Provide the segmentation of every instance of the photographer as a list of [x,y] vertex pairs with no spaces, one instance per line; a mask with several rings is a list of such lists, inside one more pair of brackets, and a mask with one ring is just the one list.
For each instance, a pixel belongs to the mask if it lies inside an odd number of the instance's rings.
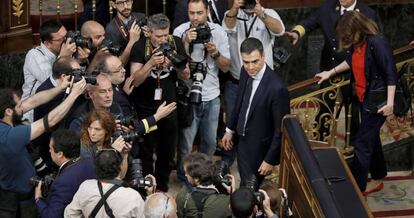
[[126,165],[122,164],[126,154],[125,152],[120,152],[114,149],[104,149],[97,152],[95,158],[94,157],[95,170],[99,180],[87,180],[83,182],[74,196],[72,202],[65,208],[65,217],[139,217],[144,218],[144,202],[140,194],[131,188],[125,187],[122,180],[127,169]]
[[[185,64],[186,60],[181,59],[186,55],[182,41],[180,38],[169,35],[169,29],[170,23],[167,17],[162,14],[155,14],[148,18],[149,36],[141,39],[135,44],[131,52],[131,73],[134,77],[133,82],[135,88],[132,93],[135,107],[138,112],[138,116],[140,119],[153,115],[160,103],[165,101],[168,103],[177,102],[176,89],[176,85],[178,78],[185,79],[189,79],[189,71]],[[150,174],[154,172],[153,159],[154,148],[156,144],[161,149],[157,149],[156,171],[155,176],[158,182],[158,188],[163,191],[168,191],[168,182],[174,155],[174,148],[177,142],[178,124],[177,112],[173,112],[167,117],[158,123],[158,131],[148,134],[144,139],[143,145],[139,155],[143,162],[144,174]]]
[[93,68],[94,58],[98,56],[102,53],[107,51],[102,45],[105,38],[105,30],[103,26],[99,23],[95,21],[87,21],[82,25],[80,33],[81,35],[84,39],[91,39],[91,44],[90,48],[78,48],[77,52],[78,58],[82,66],[88,67],[87,68],[88,72],[93,70]]
[[[70,39],[66,39],[67,32],[64,26],[58,21],[52,19],[41,24],[40,31],[41,45],[32,49],[27,53],[23,67],[24,81],[22,88],[23,93],[21,98],[24,100],[33,95],[37,89],[46,79],[52,75],[52,66],[57,57],[69,57],[76,51],[76,47],[75,43],[70,43]],[[33,111],[29,111],[29,113],[25,114],[23,118],[33,121]]]
[[[23,217],[32,217],[33,211],[31,211],[33,198],[31,193],[32,189],[28,181],[34,175],[35,171],[31,158],[25,146],[32,140],[38,137],[55,125],[65,116],[78,96],[82,94],[86,87],[86,82],[83,80],[74,84],[71,92],[65,100],[55,108],[48,113],[45,117],[34,122],[30,125],[18,125],[21,119],[23,113],[49,101],[64,90],[69,84],[69,82],[64,83],[60,86],[46,91],[40,92],[27,99],[22,102],[17,92],[10,89],[0,89],[0,136],[0,154],[2,158],[0,160],[0,190],[1,194],[0,203],[0,217],[15,217],[16,213],[20,212]],[[26,201],[27,208],[21,207],[19,212],[19,203]]]
[[[220,107],[220,99],[219,70],[227,72],[230,65],[230,57],[228,40],[227,35],[223,28],[218,24],[207,22],[208,16],[208,4],[206,0],[188,0],[188,14],[190,21],[179,26],[174,31],[174,35],[182,38],[187,52],[193,62],[201,63],[205,67],[201,70],[194,70],[190,65],[193,75],[193,83],[190,93],[190,102],[195,103],[192,108],[194,117],[190,126],[184,128],[180,130],[179,139],[178,166],[180,167],[177,172],[182,183],[186,182],[180,163],[182,158],[187,154],[191,152],[195,136],[199,128],[200,144],[197,150],[208,155],[213,155],[216,149],[216,141]],[[201,86],[195,84],[202,82]]]
[[[184,169],[186,177],[193,187],[190,189],[184,185],[177,195],[176,199],[177,205],[177,211],[178,217],[201,217],[213,217],[217,218],[224,217],[230,217],[231,215],[229,208],[230,199],[229,195],[221,194],[219,192],[214,184],[218,179],[219,172],[216,164],[206,155],[202,153],[193,153],[186,156],[183,161]],[[230,193],[235,190],[235,178],[231,175],[227,175],[226,178],[230,181],[231,185],[229,186],[223,183],[222,184],[226,189],[228,193]]]
[[271,210],[270,201],[269,197],[265,191],[261,190],[258,192],[252,192],[251,188],[245,187],[241,187],[237,190],[231,194],[230,202],[231,208],[232,213],[235,218],[245,218],[264,217],[263,213],[269,218],[278,218],[277,214],[276,214]]
[[[77,60],[73,59],[69,57],[59,57],[54,63],[52,69],[53,74],[46,80],[42,83],[36,91],[37,94],[42,91],[51,89],[59,86],[69,80],[71,79],[69,75],[73,70],[81,68]],[[64,91],[46,103],[39,106],[34,109],[34,120],[40,119],[43,117],[64,100],[65,95]],[[49,143],[50,133],[46,132],[33,141],[33,145],[39,148],[39,153],[41,158],[50,166],[51,162],[49,150]],[[77,108],[81,103],[84,99],[80,96],[75,102],[72,107],[72,109]]]
[[144,29],[145,25],[141,26],[139,25],[145,17],[145,14],[132,12],[132,8],[133,0],[115,0],[112,4],[112,8],[117,10],[116,16],[110,22],[106,27],[105,31],[105,35],[106,39],[112,41],[114,46],[123,48],[122,56],[121,54],[120,59],[124,65],[129,62],[130,54],[132,48],[135,42],[136,42],[140,39],[142,30]]
[[51,185],[46,199],[43,198],[42,193],[42,186],[46,186],[43,181],[39,181],[35,191],[35,199],[40,217],[63,217],[64,209],[71,201],[74,195],[78,189],[81,183],[88,179],[96,178],[93,166],[93,162],[92,159],[80,159],[80,142],[78,134],[69,130],[58,130],[52,134],[49,146],[50,148],[50,155],[54,163],[60,167],[56,177]]
[[145,218],[176,218],[177,216],[176,212],[177,208],[176,201],[175,203],[175,198],[168,194],[169,193],[158,192],[148,196],[145,202],[145,206],[144,211]]

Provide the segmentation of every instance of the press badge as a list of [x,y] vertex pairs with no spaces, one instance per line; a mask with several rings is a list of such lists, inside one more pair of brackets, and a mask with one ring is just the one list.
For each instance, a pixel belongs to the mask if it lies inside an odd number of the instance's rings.
[[154,100],[161,100],[162,98],[162,88],[156,88],[155,91],[154,96]]

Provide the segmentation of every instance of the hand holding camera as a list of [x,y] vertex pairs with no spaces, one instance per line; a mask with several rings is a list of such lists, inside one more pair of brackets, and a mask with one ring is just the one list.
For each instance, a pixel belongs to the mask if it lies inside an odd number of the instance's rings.
[[[149,195],[155,192],[156,190],[157,182],[156,184],[156,179],[153,175],[149,174],[146,177],[145,175],[145,180],[150,181],[152,185],[145,185],[144,188],[146,191],[147,195]],[[149,184],[148,181],[147,184]]]
[[86,63],[88,60],[88,58],[91,52],[90,49],[87,48],[77,47],[77,59],[78,59],[80,63]]
[[61,57],[65,57],[70,56],[74,53],[76,52],[76,44],[74,42],[73,43],[71,38],[67,38],[65,42],[62,43],[59,55],[57,56]]
[[262,195],[264,197],[263,202],[263,209],[267,217],[272,217],[274,214],[271,208],[270,201],[270,199],[268,195],[264,190],[260,189],[259,190],[259,191]]
[[189,44],[193,42],[192,41],[196,39],[197,38],[197,34],[196,29],[194,26],[193,28],[189,28],[186,32],[184,40]]
[[118,151],[123,154],[128,152],[131,148],[132,147],[131,144],[127,143],[123,136],[121,134],[112,144],[111,146]]

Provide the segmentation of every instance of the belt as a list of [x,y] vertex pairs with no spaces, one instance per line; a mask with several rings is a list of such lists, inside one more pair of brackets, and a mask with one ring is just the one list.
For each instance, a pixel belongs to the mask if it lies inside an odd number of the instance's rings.
[[239,80],[235,78],[230,74],[229,78],[227,79],[230,81],[235,84],[239,84]]

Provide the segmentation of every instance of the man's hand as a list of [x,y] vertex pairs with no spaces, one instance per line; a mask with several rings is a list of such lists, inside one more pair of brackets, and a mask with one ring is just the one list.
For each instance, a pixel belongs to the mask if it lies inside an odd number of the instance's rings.
[[259,188],[259,192],[260,192],[264,195],[263,206],[264,211],[267,217],[269,217],[269,218],[273,216],[274,214],[275,213],[271,210],[270,199],[268,195],[264,190],[260,189]]
[[72,87],[70,95],[75,95],[76,97],[80,95],[86,90],[87,86],[87,84],[84,78],[82,78],[82,79],[74,84],[73,83],[73,87]]
[[36,200],[43,197],[42,194],[41,187],[43,182],[41,181],[39,181],[39,182],[35,189],[35,198]]
[[140,39],[141,32],[141,28],[136,23],[136,21],[134,21],[131,26],[130,30],[129,31],[129,41],[133,43],[134,43]]
[[259,0],[256,0],[256,4],[254,8],[250,10],[252,11],[252,12],[256,14],[257,17],[260,17],[264,11],[264,9],[261,5]]
[[72,38],[69,38],[65,41],[67,42],[62,43],[61,49],[60,50],[59,57],[63,57],[70,56],[75,52],[76,52],[76,45],[73,41],[73,43],[70,43],[71,39]]
[[296,45],[299,39],[299,37],[297,33],[295,32],[285,32],[284,35],[287,36],[290,40],[292,44],[292,45]]
[[128,95],[130,95],[132,92],[134,88],[133,82],[134,78],[132,75],[126,79],[123,87],[123,91]]
[[274,166],[269,164],[264,161],[263,161],[258,170],[258,171],[260,174],[261,175],[265,176],[270,174],[272,171],[274,167]]
[[238,9],[242,6],[244,5],[244,0],[234,0],[233,3],[233,4],[230,10],[233,12],[237,13],[236,14],[237,16]]
[[59,85],[62,90],[65,91],[68,86],[69,88],[70,84],[71,86],[72,80],[75,78],[70,76],[64,75],[63,74],[63,79],[60,85]]
[[208,54],[212,55],[216,53],[217,52],[218,52],[217,48],[215,44],[213,42],[209,41],[210,42],[204,43],[204,45],[205,47],[208,53]]
[[187,30],[185,36],[184,41],[185,39],[185,42],[189,44],[198,37],[197,36],[196,28],[191,28]]
[[154,184],[150,187],[146,186],[143,188],[146,190],[147,196],[148,196],[156,191],[156,185],[157,187],[156,179],[153,175],[149,174],[146,176],[145,177],[147,180],[148,178],[152,180],[152,184]]
[[88,61],[88,57],[89,57],[91,51],[87,48],[85,48],[77,47],[77,59],[78,59],[80,63],[86,63]]
[[164,63],[165,56],[161,53],[163,52],[155,52],[157,53],[153,53],[149,61],[148,61],[152,67],[158,65],[160,65]]
[[222,140],[222,145],[225,150],[231,150],[233,147],[233,143],[232,138],[233,140],[233,134],[231,133],[226,132],[223,137]]
[[167,106],[165,100],[158,108],[155,114],[154,115],[155,120],[158,121],[163,118],[164,118],[170,114],[170,113],[176,109],[176,104],[177,103],[173,102],[169,104]]

